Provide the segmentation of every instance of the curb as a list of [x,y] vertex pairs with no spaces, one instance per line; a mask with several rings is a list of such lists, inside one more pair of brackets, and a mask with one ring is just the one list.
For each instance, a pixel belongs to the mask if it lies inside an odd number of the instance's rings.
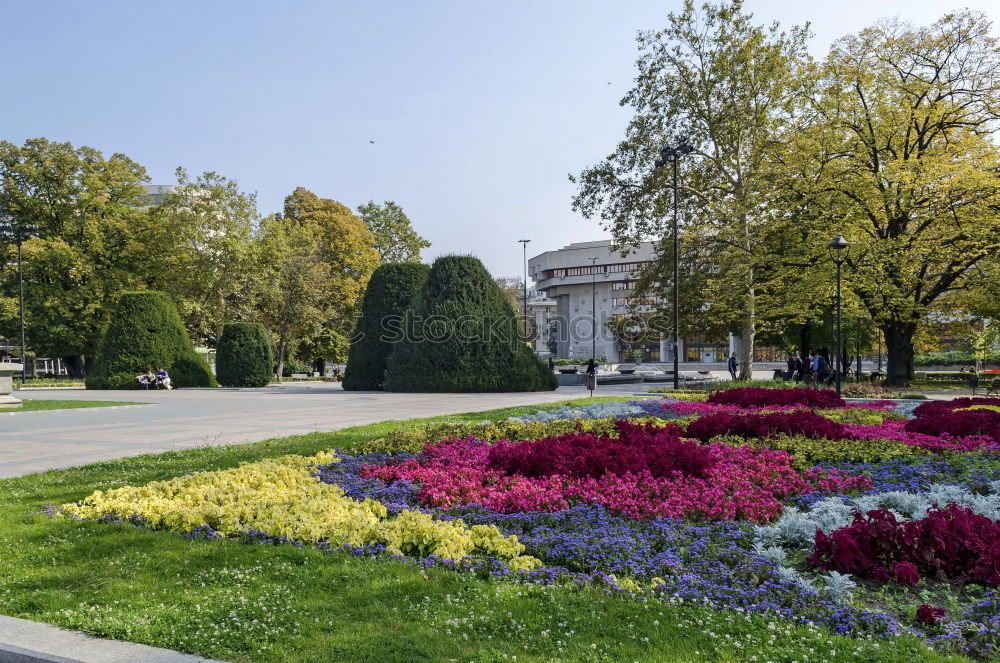
[[100,639],[46,624],[0,615],[0,663],[224,663],[215,660],[165,649],[121,641]]

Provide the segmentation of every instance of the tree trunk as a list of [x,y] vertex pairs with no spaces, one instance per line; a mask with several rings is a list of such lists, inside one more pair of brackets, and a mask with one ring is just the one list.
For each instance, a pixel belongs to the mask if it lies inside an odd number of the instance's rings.
[[746,297],[747,302],[745,324],[740,337],[740,355],[738,359],[740,363],[739,376],[740,381],[752,380],[755,337],[755,292],[752,285],[753,276],[752,267],[748,281],[751,285],[747,288]]
[[66,366],[69,377],[77,379],[85,378],[93,367],[94,359],[83,355],[62,356],[63,364]]
[[279,338],[277,367],[276,376],[278,383],[282,382],[283,369],[284,365],[286,342],[283,334]]
[[913,339],[916,329],[916,324],[912,323],[894,322],[881,327],[885,338],[888,362],[885,386],[901,387],[906,386],[913,376]]
[[807,321],[801,326],[799,337],[799,353],[804,360],[808,358],[812,342],[812,327],[811,323]]

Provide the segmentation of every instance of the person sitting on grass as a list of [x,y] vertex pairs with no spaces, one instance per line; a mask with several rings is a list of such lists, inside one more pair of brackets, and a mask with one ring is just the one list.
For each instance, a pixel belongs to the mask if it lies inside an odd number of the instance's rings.
[[156,382],[156,377],[153,373],[151,369],[147,369],[146,373],[136,376],[137,381],[142,387],[147,389]]
[[172,389],[170,378],[168,372],[164,368],[160,368],[155,377],[157,386],[162,386],[168,390]]

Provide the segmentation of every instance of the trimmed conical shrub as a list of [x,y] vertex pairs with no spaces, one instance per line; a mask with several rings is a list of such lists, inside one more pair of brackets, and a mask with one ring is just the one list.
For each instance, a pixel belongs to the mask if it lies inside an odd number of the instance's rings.
[[264,326],[258,323],[237,322],[225,324],[216,349],[216,376],[220,384],[229,387],[263,387],[269,383],[274,374],[274,367],[270,340]]
[[484,392],[553,390],[557,385],[557,379],[534,354],[521,336],[513,308],[499,287],[479,260],[473,257],[452,255],[439,258],[434,262],[426,281],[411,303],[402,326],[404,339],[397,343],[387,365],[384,389],[391,391],[424,392]]
[[94,367],[86,379],[87,389],[127,389],[140,388],[135,377],[147,370],[168,369],[173,387],[198,387],[217,386],[208,364],[196,354],[173,303],[165,293],[154,291],[124,292],[120,297],[114,314],[102,340]]
[[403,316],[413,298],[426,280],[430,267],[419,263],[390,263],[379,266],[373,273],[366,290],[362,304],[362,314],[354,331],[348,357],[343,384],[344,390],[382,390],[387,361],[399,336]]

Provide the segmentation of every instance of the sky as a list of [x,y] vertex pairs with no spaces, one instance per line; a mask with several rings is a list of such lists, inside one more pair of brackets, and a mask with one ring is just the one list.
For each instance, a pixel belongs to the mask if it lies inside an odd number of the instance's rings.
[[[636,32],[663,27],[667,13],[680,9],[681,0],[526,0],[486,1],[184,0],[157,3],[63,0],[0,0],[1,51],[5,65],[0,71],[0,139],[18,143],[35,136],[94,147],[107,154],[124,153],[145,166],[154,184],[173,184],[175,167],[183,166],[192,174],[211,170],[237,180],[244,190],[257,192],[262,214],[280,211],[283,198],[299,185],[355,208],[370,200],[394,200],[405,209],[418,232],[432,243],[423,260],[449,253],[474,253],[496,277],[522,274],[522,239],[530,239],[529,256],[577,242],[607,238],[596,221],[584,219],[570,209],[575,187],[567,178],[607,156],[622,137],[631,113],[618,104],[635,77]],[[833,40],[892,15],[923,25],[960,6],[981,10],[997,23],[1000,7],[994,0],[842,0],[838,2],[747,0],[746,6],[761,23],[812,24],[812,53],[821,58]]]

